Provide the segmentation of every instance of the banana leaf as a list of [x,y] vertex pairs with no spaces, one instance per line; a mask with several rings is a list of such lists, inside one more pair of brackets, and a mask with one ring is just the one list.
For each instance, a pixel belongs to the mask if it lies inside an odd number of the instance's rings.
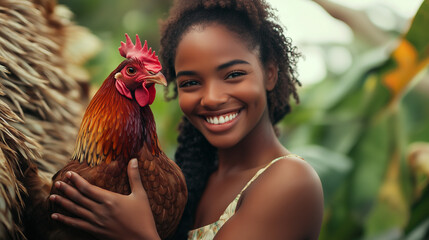
[[[382,51],[387,48],[381,47],[357,57],[353,68],[343,76],[337,79],[331,78],[304,90],[301,95],[302,99],[300,106],[295,106],[294,112],[284,120],[286,138],[282,139],[284,143],[302,155],[307,155],[321,178],[325,191],[325,216],[320,239],[400,239],[412,233],[416,236],[424,237],[427,232],[419,235],[417,229],[427,225],[429,197],[425,194],[415,195],[417,186],[414,180],[415,172],[410,167],[407,149],[414,140],[429,142],[429,134],[420,134],[421,130],[428,132],[429,127],[425,120],[429,118],[428,108],[422,105],[422,100],[415,98],[415,87],[427,76],[429,60],[429,33],[426,29],[429,22],[429,0],[424,0],[417,12],[407,32],[400,36],[390,55],[383,57]],[[341,158],[329,157],[313,157],[315,152],[322,156],[342,156]],[[316,152],[314,145],[321,146]]]

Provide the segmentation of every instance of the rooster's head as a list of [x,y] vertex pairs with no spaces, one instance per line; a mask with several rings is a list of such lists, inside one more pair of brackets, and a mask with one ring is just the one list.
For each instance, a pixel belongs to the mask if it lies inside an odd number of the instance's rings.
[[119,52],[123,57],[127,58],[126,63],[122,69],[114,75],[116,80],[116,88],[119,92],[119,93],[128,98],[133,99],[133,93],[138,104],[142,107],[149,105],[154,101],[156,91],[154,84],[158,83],[166,86],[167,84],[165,77],[161,72],[162,67],[154,51],[150,47],[148,50],[147,41],[142,48],[142,46],[139,38],[136,34],[136,45],[133,44],[129,36],[126,33],[126,43],[122,42],[119,48]]

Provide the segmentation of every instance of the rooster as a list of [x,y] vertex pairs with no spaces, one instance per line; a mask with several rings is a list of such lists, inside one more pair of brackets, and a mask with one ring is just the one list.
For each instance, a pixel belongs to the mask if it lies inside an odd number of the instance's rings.
[[147,45],[146,40],[143,48],[137,34],[135,46],[126,33],[126,43],[122,42],[119,51],[122,56],[126,58],[106,79],[87,107],[81,124],[73,154],[69,163],[54,175],[51,182],[43,183],[41,178],[37,177],[37,167],[31,167],[26,171],[24,184],[29,194],[25,219],[26,225],[26,234],[29,239],[92,239],[90,235],[51,220],[49,215],[54,211],[62,211],[53,207],[48,199],[49,194],[60,194],[51,184],[56,181],[69,182],[65,176],[66,172],[71,170],[78,173],[90,183],[111,191],[123,194],[130,194],[127,172],[128,161],[132,158],[138,158],[141,179],[149,199],[159,235],[163,240],[174,232],[181,217],[187,198],[187,191],[184,177],[179,167],[165,155],[160,148],[156,132],[154,117],[149,106],[154,100],[156,91],[154,84],[167,85],[165,78],[161,72],[161,65],[156,55]]

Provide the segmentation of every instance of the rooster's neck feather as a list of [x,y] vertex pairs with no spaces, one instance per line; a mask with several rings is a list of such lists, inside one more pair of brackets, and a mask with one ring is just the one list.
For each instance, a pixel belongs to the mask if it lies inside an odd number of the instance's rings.
[[126,163],[132,158],[136,157],[140,149],[146,141],[148,147],[152,147],[153,154],[159,154],[159,149],[157,139],[154,119],[150,107],[140,107],[134,99],[129,99],[119,94],[115,87],[115,83],[114,74],[120,70],[121,64],[105,81],[93,98],[88,106],[82,121],[77,140],[72,160],[76,160],[82,163],[85,162],[91,166],[98,165],[103,162],[107,164],[113,161],[120,161]]

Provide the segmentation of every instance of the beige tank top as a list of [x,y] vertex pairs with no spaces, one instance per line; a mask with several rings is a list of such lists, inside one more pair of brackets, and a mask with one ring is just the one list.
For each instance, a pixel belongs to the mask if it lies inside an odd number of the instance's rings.
[[192,230],[188,232],[188,240],[212,240],[216,234],[226,221],[234,215],[236,208],[238,202],[242,194],[252,182],[270,166],[277,161],[284,158],[293,156],[294,157],[302,158],[294,154],[290,154],[288,155],[279,157],[273,160],[268,164],[257,172],[249,182],[245,186],[236,197],[229,205],[217,221],[211,224]]

